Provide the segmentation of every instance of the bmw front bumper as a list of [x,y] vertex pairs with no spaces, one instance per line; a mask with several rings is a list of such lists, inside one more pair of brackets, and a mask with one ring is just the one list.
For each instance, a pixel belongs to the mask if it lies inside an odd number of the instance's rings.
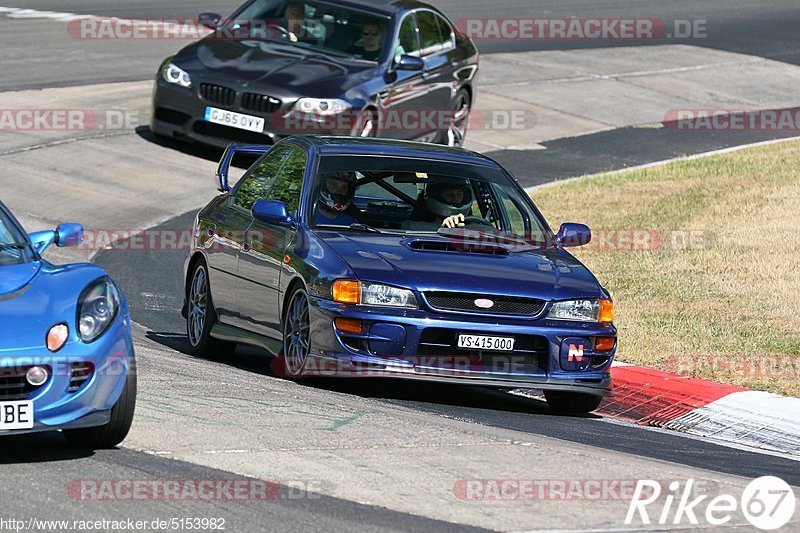
[[[234,89],[235,85],[225,81],[207,80],[199,80],[188,88],[166,82],[159,77],[155,83],[152,98],[152,108],[150,128],[156,134],[181,141],[196,142],[224,149],[231,142],[241,142],[253,144],[274,144],[282,138],[294,134],[344,135],[350,132],[331,128],[324,122],[317,125],[311,119],[298,119],[293,115],[285,115],[291,105],[299,98],[285,95],[276,98],[281,101],[280,108],[272,114],[255,111],[242,106],[242,91]],[[265,120],[264,132],[260,133],[235,128],[206,121],[205,116],[207,106],[261,118]],[[199,93],[198,86],[206,81],[217,86],[231,89],[235,95],[232,102],[228,105],[205,100]]]

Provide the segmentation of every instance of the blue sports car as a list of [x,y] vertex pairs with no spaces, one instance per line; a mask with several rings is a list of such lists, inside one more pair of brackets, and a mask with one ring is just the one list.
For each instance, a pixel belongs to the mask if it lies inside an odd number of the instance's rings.
[[[549,404],[558,411],[587,412],[596,408],[610,387],[610,368],[616,346],[613,300],[590,271],[564,248],[588,243],[591,231],[582,224],[564,224],[555,235],[528,196],[509,172],[487,157],[463,149],[408,142],[357,138],[296,136],[271,146],[229,145],[219,165],[219,195],[197,214],[194,229],[194,242],[185,266],[185,315],[191,351],[208,356],[230,353],[237,342],[258,345],[281,357],[286,375],[293,378],[313,376],[368,376],[403,378],[496,387],[542,389]],[[233,188],[228,183],[228,166],[239,151],[260,156]]]
[[79,245],[83,238],[83,228],[77,224],[61,224],[53,231],[42,231],[26,235],[19,223],[4,205],[0,202],[0,436],[60,429],[69,443],[80,447],[103,448],[116,446],[126,437],[134,415],[136,392],[136,379],[128,309],[124,297],[104,270],[91,264],[54,265],[41,258],[42,252],[52,244],[62,247]]

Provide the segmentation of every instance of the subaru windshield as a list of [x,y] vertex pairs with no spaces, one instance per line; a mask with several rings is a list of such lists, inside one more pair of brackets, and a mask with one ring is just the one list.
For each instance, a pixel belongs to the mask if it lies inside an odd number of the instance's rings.
[[[463,165],[446,165],[387,158],[371,158],[368,165],[353,165],[352,161],[365,158],[350,158],[351,165],[334,164],[335,170],[320,169],[312,194],[311,225],[325,228],[329,227],[363,231],[379,231],[384,233],[437,234],[453,238],[491,238],[501,244],[528,248],[548,246],[550,231],[531,202],[505,174],[494,168],[476,168]],[[404,166],[415,170],[388,170],[392,167]]]

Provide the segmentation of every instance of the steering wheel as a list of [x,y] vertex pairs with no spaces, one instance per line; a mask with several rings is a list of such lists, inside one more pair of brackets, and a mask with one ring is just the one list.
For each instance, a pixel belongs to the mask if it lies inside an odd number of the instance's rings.
[[485,226],[493,228],[492,224],[484,218],[477,216],[466,216],[464,220],[465,226],[474,225],[478,225]]
[[285,28],[276,23],[270,23],[265,25],[266,28],[271,28],[276,30],[280,33],[287,39],[291,41],[297,41],[297,36]]

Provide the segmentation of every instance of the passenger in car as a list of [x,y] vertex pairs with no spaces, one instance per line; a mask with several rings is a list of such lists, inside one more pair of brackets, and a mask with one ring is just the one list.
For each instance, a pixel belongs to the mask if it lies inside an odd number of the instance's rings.
[[347,52],[366,60],[377,61],[380,59],[381,49],[381,38],[382,34],[380,24],[373,21],[368,21],[362,26],[361,35],[361,45],[353,45]]
[[352,172],[335,172],[322,177],[322,182],[316,211],[315,224],[330,224],[346,226],[356,223],[363,223],[363,214],[353,203],[357,182],[356,174]]
[[472,189],[466,180],[443,180],[428,184],[423,195],[408,220],[404,221],[402,226],[403,230],[427,230],[434,231],[441,227],[465,227],[465,220],[471,210],[473,199]]

